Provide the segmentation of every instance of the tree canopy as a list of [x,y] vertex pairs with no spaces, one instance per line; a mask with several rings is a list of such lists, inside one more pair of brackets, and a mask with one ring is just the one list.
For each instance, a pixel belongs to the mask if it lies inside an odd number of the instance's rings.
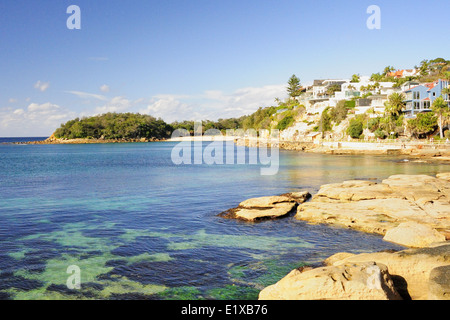
[[92,139],[124,139],[155,138],[159,139],[169,137],[173,129],[170,125],[166,123],[161,119],[157,119],[149,115],[144,115],[132,113],[107,113],[100,115],[91,117],[77,118],[61,125],[55,132],[56,138],[75,139],[79,138]]
[[290,97],[295,99],[297,97],[301,94],[301,85],[300,80],[295,74],[293,75],[292,75],[288,82],[288,85],[287,90]]
[[450,112],[448,104],[443,98],[444,97],[440,96],[433,103],[431,109],[432,107],[433,112],[437,115],[440,132],[440,138],[443,138],[443,127],[445,118],[448,117],[448,116]]

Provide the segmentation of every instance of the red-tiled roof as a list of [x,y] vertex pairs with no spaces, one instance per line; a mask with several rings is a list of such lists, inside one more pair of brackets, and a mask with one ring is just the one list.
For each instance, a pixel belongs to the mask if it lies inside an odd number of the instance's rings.
[[397,70],[399,71],[391,72],[387,75],[389,76],[394,77],[402,77],[403,75],[404,70]]
[[438,83],[439,82],[435,82],[431,83],[428,83],[424,85],[429,89],[426,91],[429,91],[435,87]]

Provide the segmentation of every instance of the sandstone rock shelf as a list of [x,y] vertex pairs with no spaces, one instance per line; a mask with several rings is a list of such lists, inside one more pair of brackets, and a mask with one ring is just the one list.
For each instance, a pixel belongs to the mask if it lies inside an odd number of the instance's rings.
[[224,212],[221,216],[251,221],[262,219],[286,217],[297,206],[295,218],[314,224],[328,224],[382,235],[384,240],[399,244],[410,248],[396,252],[384,252],[355,254],[342,252],[329,257],[321,267],[296,269],[278,282],[262,290],[259,297],[260,300],[321,300],[325,299],[374,300],[396,300],[401,299],[424,300],[450,300],[450,183],[450,173],[442,173],[435,176],[417,175],[393,175],[380,183],[363,180],[352,180],[339,183],[325,185],[310,199],[309,192],[288,194],[280,196],[257,198],[244,201],[237,207]]
[[380,234],[386,237],[385,240],[411,247],[425,247],[434,242],[444,241],[450,237],[450,174],[444,173],[434,177],[423,175],[395,175],[378,183],[371,181],[362,181],[356,180],[322,186],[317,194],[313,197],[311,201],[298,207],[296,218],[311,223],[320,223],[331,224],[367,232]]
[[225,218],[232,218],[252,222],[269,219],[273,219],[285,217],[294,211],[300,203],[302,203],[309,199],[311,195],[308,191],[297,192],[289,193],[278,196],[271,196],[249,199],[240,203],[238,207],[230,209],[218,215]]

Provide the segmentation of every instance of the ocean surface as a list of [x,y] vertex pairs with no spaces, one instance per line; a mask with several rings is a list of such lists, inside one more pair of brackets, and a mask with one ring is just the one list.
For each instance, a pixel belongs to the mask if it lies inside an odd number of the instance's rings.
[[[310,225],[290,217],[281,220],[248,223],[217,217],[219,213],[236,206],[242,201],[254,197],[281,194],[305,189],[314,194],[321,185],[351,179],[383,179],[393,174],[434,174],[450,170],[449,165],[406,162],[400,158],[380,156],[337,156],[280,151],[280,167],[277,175],[262,176],[258,165],[243,164],[239,165],[175,165],[170,158],[176,142],[141,143],[84,145],[30,145],[0,144],[0,299],[231,299],[256,300],[261,289],[278,281],[293,269],[306,265],[315,265],[336,252],[370,252],[401,247],[383,241],[382,237],[345,229],[319,225]],[[69,289],[68,283],[78,283],[72,277],[79,274],[81,288]]]
[[10,137],[4,138],[6,137],[0,137],[0,144],[22,143],[33,141],[43,141],[47,139],[49,137]]

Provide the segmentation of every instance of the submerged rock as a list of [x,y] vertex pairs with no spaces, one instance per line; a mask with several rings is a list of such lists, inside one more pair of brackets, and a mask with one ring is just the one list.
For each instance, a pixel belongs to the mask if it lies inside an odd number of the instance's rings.
[[292,212],[299,204],[304,202],[311,197],[310,193],[306,191],[297,192],[289,193],[278,196],[271,196],[248,199],[240,203],[238,207],[226,211],[219,214],[219,216],[249,221],[256,221],[266,219],[274,219],[286,216]]

